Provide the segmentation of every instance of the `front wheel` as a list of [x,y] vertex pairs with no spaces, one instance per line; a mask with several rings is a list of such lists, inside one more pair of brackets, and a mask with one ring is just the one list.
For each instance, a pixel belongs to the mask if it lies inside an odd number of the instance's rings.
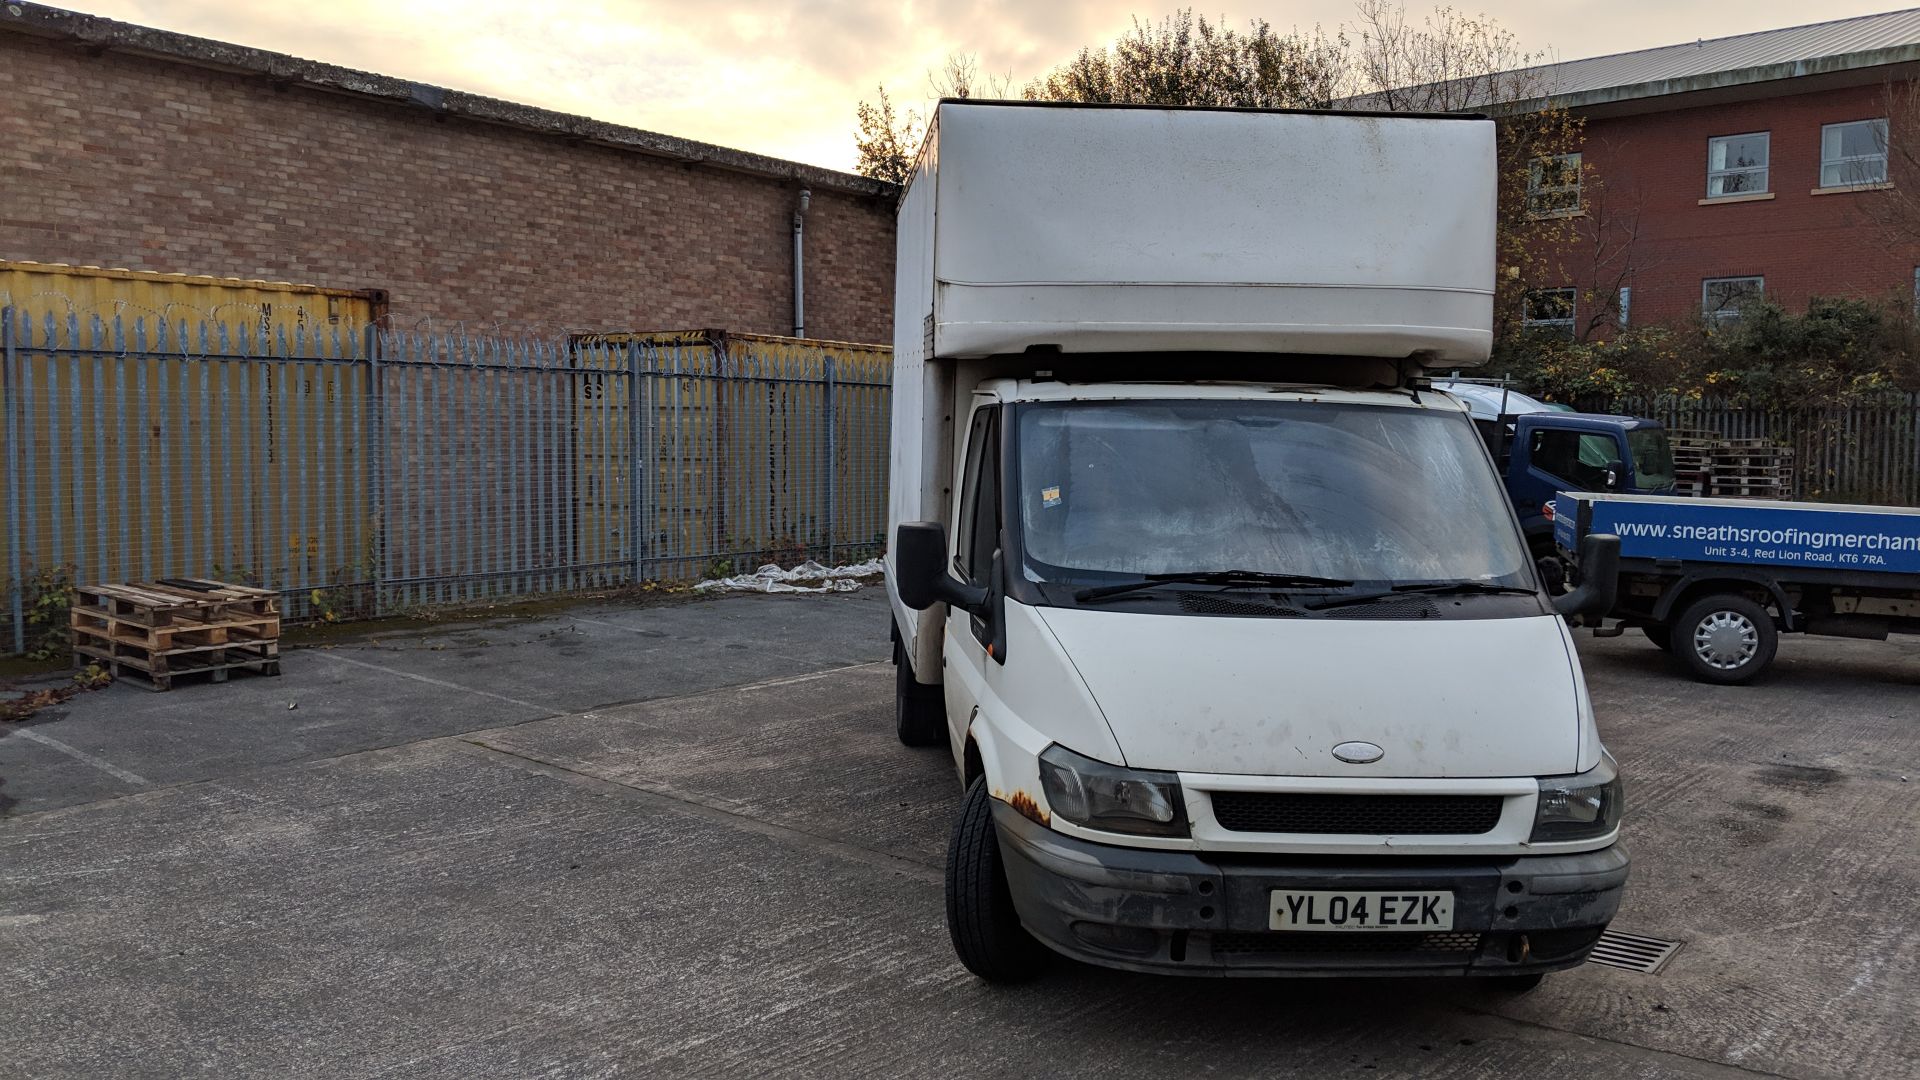
[[1744,684],[1757,676],[1771,663],[1777,649],[1778,631],[1764,606],[1744,596],[1723,594],[1706,597],[1688,606],[1672,624],[1671,650],[1699,680],[1722,685]]
[[969,971],[988,982],[1011,983],[1030,979],[1040,972],[1047,955],[1046,949],[1024,929],[1012,902],[984,777],[977,777],[967,790],[963,806],[950,837],[945,882],[947,924],[956,954]]
[[1665,623],[1644,625],[1640,628],[1645,635],[1655,646],[1663,651],[1672,652],[1672,628]]

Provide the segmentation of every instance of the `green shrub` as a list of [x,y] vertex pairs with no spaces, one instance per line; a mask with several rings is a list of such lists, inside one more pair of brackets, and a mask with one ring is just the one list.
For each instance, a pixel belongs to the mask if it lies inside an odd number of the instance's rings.
[[1572,401],[1580,398],[1665,395],[1725,397],[1753,406],[1770,408],[1855,402],[1894,392],[1920,391],[1920,334],[1912,312],[1900,304],[1857,299],[1814,298],[1803,313],[1794,313],[1771,301],[1759,301],[1746,308],[1738,320],[1634,327],[1591,341],[1519,339],[1500,344],[1491,370],[1511,376],[1523,390],[1549,400]]

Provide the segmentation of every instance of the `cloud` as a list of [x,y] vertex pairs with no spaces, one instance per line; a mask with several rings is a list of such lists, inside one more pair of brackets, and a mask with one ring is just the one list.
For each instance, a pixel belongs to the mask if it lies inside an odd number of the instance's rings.
[[[1126,29],[1134,12],[1156,19],[1188,0],[1170,0],[1163,8],[1090,0],[580,0],[562,4],[469,0],[333,0],[321,5],[259,4],[243,0],[77,0],[88,12],[837,168],[851,167],[853,107],[882,82],[905,104],[925,98],[927,74],[954,51],[976,54],[983,72],[1012,74],[1016,85],[1071,57],[1082,46],[1107,42]],[[1651,0],[1488,0],[1477,4],[1516,32],[1523,47],[1571,58],[1789,25],[1812,18],[1800,0],[1749,0],[1736,11],[1718,3]],[[1321,25],[1330,30],[1353,17],[1349,0],[1301,0],[1283,9],[1252,2],[1205,6],[1237,26],[1259,16],[1284,29]],[[1833,18],[1883,9],[1871,0],[1828,0],[1818,17]]]

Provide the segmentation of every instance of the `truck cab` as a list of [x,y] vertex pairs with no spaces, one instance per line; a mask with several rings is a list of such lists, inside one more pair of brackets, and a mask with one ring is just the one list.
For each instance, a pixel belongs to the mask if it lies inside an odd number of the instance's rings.
[[[1476,975],[1516,989],[1583,961],[1618,908],[1627,877],[1620,771],[1604,747],[1564,615],[1611,606],[1607,536],[1584,540],[1582,589],[1552,598],[1466,406],[1427,382],[1430,368],[1484,361],[1490,344],[1494,162],[1492,124],[1472,118],[942,103],[900,208],[888,582],[896,665],[896,735],[947,757],[963,792],[947,851],[946,922],[961,964],[990,982],[1032,978],[1055,953],[1106,967],[1183,975]],[[1382,175],[1381,162],[1419,163],[1403,176]]]
[[1608,492],[1651,495],[1674,495],[1676,480],[1673,454],[1666,430],[1658,421],[1624,416],[1553,411],[1522,414],[1501,420],[1505,444],[1496,458],[1502,469],[1504,484],[1532,549],[1539,555],[1550,554],[1553,544],[1552,504],[1560,492]]
[[1496,464],[1535,557],[1554,555],[1552,505],[1559,492],[1607,492],[1663,496],[1675,494],[1676,474],[1670,441],[1663,425],[1650,418],[1578,412],[1538,400],[1498,384],[1456,378],[1434,381],[1434,387],[1460,399],[1467,407]]

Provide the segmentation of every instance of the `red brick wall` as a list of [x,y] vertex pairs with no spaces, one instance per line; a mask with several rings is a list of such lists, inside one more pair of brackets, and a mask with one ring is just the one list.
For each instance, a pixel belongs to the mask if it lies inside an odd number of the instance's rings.
[[[1633,249],[1631,320],[1635,325],[1690,317],[1699,312],[1704,278],[1763,275],[1767,294],[1792,309],[1803,309],[1809,296],[1897,296],[1911,302],[1920,251],[1889,244],[1861,209],[1872,193],[1810,195],[1819,182],[1821,125],[1886,115],[1886,88],[1874,85],[1587,122],[1584,157],[1606,187],[1595,209],[1615,218],[1637,212],[1640,232]],[[1770,130],[1769,201],[1704,205],[1709,137]],[[1610,272],[1593,270],[1591,252],[1575,245],[1567,259],[1572,284],[1586,286],[1597,277],[1612,280]]]
[[[797,196],[792,182],[706,168],[398,106],[301,89],[277,90],[265,80],[110,52],[98,56],[20,35],[0,34],[0,257],[390,290],[394,313],[482,325],[503,323],[543,330],[711,327],[776,334],[791,333],[791,216]],[[889,342],[895,217],[891,202],[814,188],[807,231],[806,298],[809,337]]]

